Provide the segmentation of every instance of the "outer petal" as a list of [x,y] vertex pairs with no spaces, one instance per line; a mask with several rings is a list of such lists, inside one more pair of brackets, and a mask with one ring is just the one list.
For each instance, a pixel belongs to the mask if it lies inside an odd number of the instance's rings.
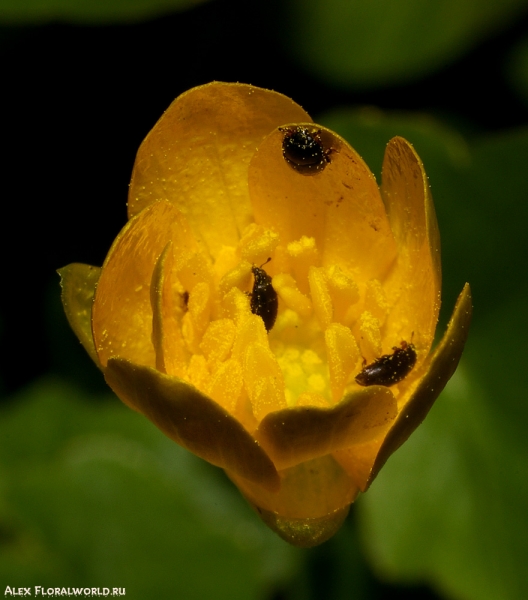
[[287,468],[309,460],[329,454],[337,450],[378,438],[386,432],[397,415],[396,401],[391,391],[387,387],[374,386],[349,394],[343,401],[331,408],[305,407],[295,407],[268,414],[261,423],[256,433],[257,438],[271,457],[279,470]]
[[424,419],[438,396],[454,373],[458,365],[468,336],[472,313],[472,302],[470,286],[466,283],[459,297],[445,334],[434,352],[425,362],[422,368],[424,374],[418,381],[414,390],[385,438],[377,456],[367,483],[368,487],[392,453],[396,451],[408,438]]
[[248,85],[215,82],[192,89],[178,97],[167,110],[141,145],[136,159],[129,192],[129,216],[135,215],[151,203],[161,199],[169,200],[184,213],[198,239],[202,239],[213,257],[223,245],[236,245],[242,231],[251,221],[251,210],[247,187],[247,170],[250,159],[263,138],[276,127],[286,122],[311,120],[309,115],[290,99],[278,93]]
[[298,465],[280,472],[281,486],[277,492],[268,491],[259,485],[228,471],[230,477],[248,500],[256,507],[266,523],[273,525],[270,521],[271,515],[278,526],[276,530],[280,535],[280,523],[286,521],[295,522],[299,525],[303,522],[306,530],[316,523],[319,531],[321,523],[325,523],[325,529],[334,529],[336,520],[342,519],[342,511],[348,511],[348,507],[358,495],[359,489],[353,480],[331,456],[324,456]]
[[101,367],[96,351],[92,333],[91,318],[95,291],[101,272],[101,268],[79,263],[73,263],[63,268],[58,270],[61,280],[62,293],[61,297],[68,322],[90,356],[97,366]]
[[155,352],[151,337],[153,312],[151,306],[150,284],[156,261],[170,240],[174,249],[182,252],[193,249],[196,245],[185,219],[175,207],[167,202],[157,202],[128,222],[116,239],[104,263],[101,276],[97,287],[93,309],[93,335],[100,362],[104,367],[111,356],[119,356],[140,364],[156,366]]
[[428,182],[421,160],[408,142],[400,137],[395,137],[387,145],[383,164],[381,193],[388,213],[391,228],[398,246],[398,262],[385,286],[388,295],[395,303],[387,320],[386,337],[397,343],[403,339],[409,342],[409,336],[414,332],[414,343],[423,355],[427,354],[433,341],[440,307],[441,280],[440,241],[437,222]]
[[322,254],[323,264],[343,266],[365,279],[385,276],[396,255],[396,247],[376,180],[362,159],[345,140],[326,128],[315,125],[320,130],[324,146],[331,149],[330,162],[323,171],[311,176],[299,174],[288,165],[282,154],[283,131],[275,130],[261,143],[250,164],[249,179],[250,194],[256,222],[277,230],[283,244],[299,239],[303,236],[314,237]]
[[280,481],[273,463],[262,448],[237,420],[215,402],[184,381],[163,374],[153,368],[135,365],[128,361],[118,358],[110,358],[105,373],[105,379],[112,389],[127,405],[143,414],[171,439],[207,461],[247,479],[256,482],[267,490],[276,491],[280,486]]

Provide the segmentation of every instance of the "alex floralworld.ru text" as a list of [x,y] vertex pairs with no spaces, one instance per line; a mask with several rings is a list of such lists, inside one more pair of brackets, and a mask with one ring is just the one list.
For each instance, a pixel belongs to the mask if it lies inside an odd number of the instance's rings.
[[101,588],[63,588],[45,588],[41,586],[29,587],[28,588],[22,587],[16,588],[7,586],[4,593],[4,597],[38,596],[59,597],[75,596],[80,597],[99,597],[97,596],[107,597],[125,596],[126,592],[125,588],[109,588],[105,587]]

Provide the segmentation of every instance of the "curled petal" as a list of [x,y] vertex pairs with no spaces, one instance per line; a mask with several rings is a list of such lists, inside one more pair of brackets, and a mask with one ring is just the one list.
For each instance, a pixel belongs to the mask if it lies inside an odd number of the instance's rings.
[[[409,333],[415,333],[413,342],[424,355],[428,352],[433,341],[440,305],[441,281],[440,240],[437,222],[428,182],[422,162],[409,142],[400,137],[395,137],[387,145],[383,164],[381,192],[398,250],[398,260],[385,285],[385,291],[394,304],[387,322],[387,338],[395,340],[408,339]],[[409,320],[412,316],[412,326]]]
[[101,367],[97,354],[93,338],[91,321],[92,309],[96,287],[101,274],[101,268],[79,263],[73,263],[58,270],[61,280],[62,293],[61,298],[68,321],[83,346],[97,366]]
[[235,418],[211,399],[189,384],[177,378],[165,375],[150,367],[140,366],[119,358],[110,358],[105,373],[105,379],[113,390],[127,405],[146,416],[167,436],[190,451],[211,463],[234,473],[250,481],[254,481],[267,490],[274,492],[280,488],[280,479],[271,460],[263,449]]
[[[151,281],[150,296],[153,315],[152,322],[152,342],[154,347],[156,359],[156,368],[160,371],[167,374],[181,376],[186,372],[186,359],[181,330],[178,321],[178,308],[182,312],[181,306],[176,306],[174,290],[173,273],[174,259],[172,251],[172,243],[169,242],[156,262]],[[185,302],[180,296],[180,305]]]
[[117,237],[105,261],[96,291],[92,315],[93,335],[99,359],[103,367],[111,356],[119,356],[140,364],[156,366],[156,357],[152,337],[153,313],[150,287],[156,261],[170,241],[174,251],[185,252],[196,248],[196,243],[185,219],[175,207],[167,202],[157,202],[129,221]]
[[425,362],[422,368],[423,374],[415,385],[414,390],[384,439],[368,477],[365,489],[370,485],[391,454],[397,450],[409,437],[424,419],[438,396],[454,373],[457,367],[468,336],[472,313],[472,302],[470,286],[466,283],[456,303],[453,314],[448,325],[447,330],[438,346]]
[[329,454],[337,450],[376,439],[386,431],[397,415],[396,401],[391,391],[387,387],[373,386],[360,391],[348,394],[340,403],[330,408],[323,408],[312,406],[305,406],[290,408],[268,414],[260,424],[256,436],[273,460],[279,470],[294,466],[302,462]]

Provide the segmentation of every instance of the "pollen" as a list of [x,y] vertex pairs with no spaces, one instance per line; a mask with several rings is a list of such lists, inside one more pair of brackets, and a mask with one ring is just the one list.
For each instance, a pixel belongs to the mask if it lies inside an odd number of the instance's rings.
[[[344,265],[321,263],[321,257],[313,237],[305,236],[284,245],[275,231],[253,223],[243,231],[238,246],[223,247],[214,263],[201,251],[187,252],[174,261],[174,277],[167,277],[174,289],[173,298],[186,294],[187,301],[172,320],[180,323],[186,358],[178,373],[251,428],[256,426],[270,412],[297,406],[330,406],[340,401],[348,391],[358,385],[355,379],[365,361],[371,362],[381,355],[383,326],[389,310],[389,304],[381,281],[377,279],[363,281],[355,270]],[[264,269],[278,298],[277,320],[268,331],[261,316],[252,312],[251,297],[254,281],[252,271],[255,267]],[[172,305],[179,306],[174,299]]]
[[310,317],[313,307],[311,300],[298,289],[296,281],[291,275],[282,273],[273,278],[272,285],[285,305],[304,318]]
[[241,257],[253,264],[260,265],[264,263],[267,259],[273,253],[279,242],[279,237],[277,233],[271,230],[255,224],[251,224],[246,229],[240,241],[238,246]]
[[333,305],[326,276],[322,268],[311,266],[309,270],[308,277],[311,295],[314,306],[314,310],[318,320],[323,329],[330,324],[333,318]]

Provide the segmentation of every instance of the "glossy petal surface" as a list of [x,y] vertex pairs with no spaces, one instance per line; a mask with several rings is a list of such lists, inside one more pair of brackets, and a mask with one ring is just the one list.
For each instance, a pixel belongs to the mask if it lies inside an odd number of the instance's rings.
[[358,154],[338,135],[318,125],[309,125],[320,129],[324,147],[332,150],[329,163],[323,171],[314,176],[298,176],[284,160],[282,152],[283,131],[273,131],[262,143],[252,159],[249,172],[249,187],[255,219],[258,223],[275,228],[285,244],[299,239],[303,236],[314,238],[321,252],[321,265],[338,265],[359,273],[360,278],[385,276],[396,255],[396,249],[385,210],[375,178]]
[[252,220],[247,181],[247,167],[252,156],[264,137],[275,127],[291,121],[310,121],[309,115],[290,99],[281,94],[244,84],[213,83],[191,89],[177,98],[166,111],[139,149],[130,186],[128,207],[129,217],[136,215],[151,203],[161,199],[171,202],[186,216],[194,232],[214,257],[223,244],[235,244],[242,231]]

